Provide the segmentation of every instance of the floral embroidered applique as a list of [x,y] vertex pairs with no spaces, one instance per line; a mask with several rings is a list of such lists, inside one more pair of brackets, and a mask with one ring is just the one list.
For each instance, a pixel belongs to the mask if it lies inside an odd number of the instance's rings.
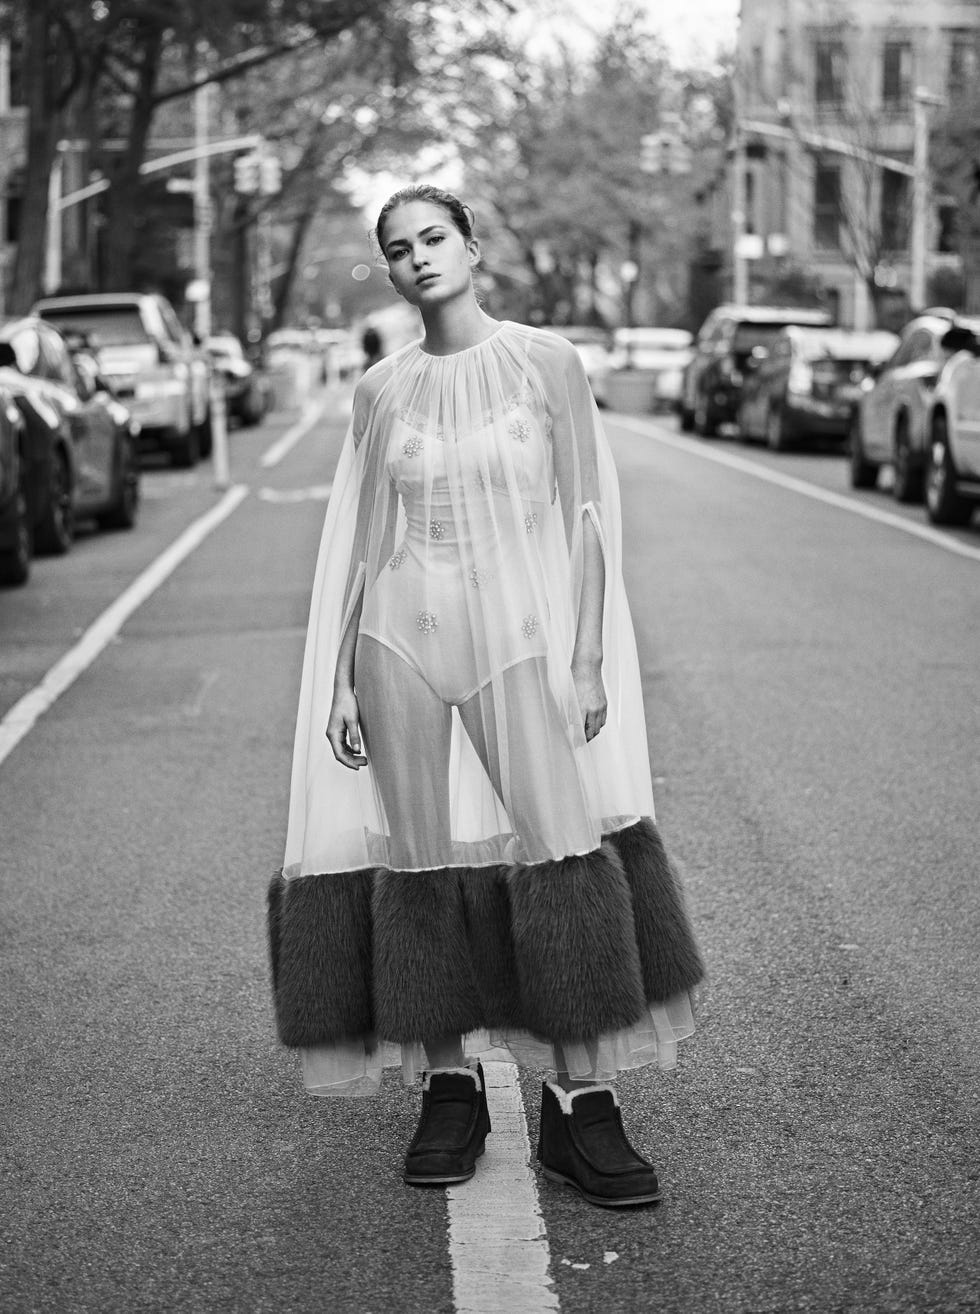
[[404,440],[402,447],[402,451],[405,456],[410,458],[416,456],[423,448],[423,441],[420,435],[416,434],[412,434]]
[[430,634],[434,633],[438,625],[436,614],[423,610],[418,613],[416,620],[418,629],[424,634]]
[[530,614],[523,619],[521,627],[522,631],[526,639],[532,639],[537,632],[539,623],[537,618],[534,614]]
[[538,521],[538,516],[536,512],[527,512],[524,517],[524,524],[525,530],[529,535],[535,531]]
[[407,551],[403,548],[395,552],[388,562],[389,569],[396,570],[404,563],[407,558]]
[[531,428],[528,422],[521,417],[514,417],[508,426],[508,431],[511,437],[522,444],[527,442],[531,435]]
[[442,521],[434,519],[430,521],[429,530],[429,534],[432,539],[437,541],[443,539],[445,535],[445,527]]

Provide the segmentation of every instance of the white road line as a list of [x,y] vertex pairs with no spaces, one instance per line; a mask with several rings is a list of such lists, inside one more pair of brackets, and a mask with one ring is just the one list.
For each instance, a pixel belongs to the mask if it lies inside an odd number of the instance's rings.
[[308,500],[325,501],[329,499],[332,484],[322,484],[299,488],[280,490],[264,487],[258,490],[257,496],[259,500],[277,504],[289,504],[301,502]]
[[260,463],[263,468],[271,468],[278,464],[322,417],[328,405],[334,398],[329,393],[318,401],[307,405],[304,409],[299,420],[265,451],[261,458]]
[[609,415],[609,423],[647,437],[687,454],[731,468],[761,480],[898,530],[959,556],[980,562],[980,549],[964,543],[928,525],[920,524],[846,496],[822,488],[747,460],[727,451],[714,449],[671,434],[637,418],[618,415]]
[[530,1169],[527,1127],[514,1064],[490,1061],[484,1065],[492,1129],[484,1156],[478,1162],[476,1177],[468,1183],[447,1189],[449,1216],[449,1245],[453,1274],[454,1303],[457,1314],[532,1314],[561,1309],[549,1271],[550,1251],[540,1211],[534,1177]]
[[240,484],[228,490],[219,503],[189,526],[161,555],[157,557],[93,623],[71,649],[49,669],[41,681],[12,707],[0,722],[0,765],[40,718],[92,663],[117,633],[128,618],[170,576],[180,563],[196,549],[210,533],[232,513],[247,495],[248,487]]

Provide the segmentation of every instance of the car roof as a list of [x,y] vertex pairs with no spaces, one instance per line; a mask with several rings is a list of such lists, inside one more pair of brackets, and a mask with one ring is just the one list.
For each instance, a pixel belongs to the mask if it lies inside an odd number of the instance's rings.
[[155,294],[101,293],[72,296],[43,298],[35,302],[32,308],[33,313],[41,315],[48,311],[122,308],[129,309],[139,306],[149,300],[156,300]]
[[730,303],[725,303],[717,307],[711,312],[711,316],[724,317],[748,323],[766,323],[809,324],[819,326],[831,326],[833,321],[832,315],[826,310],[815,307],[750,305]]
[[830,356],[843,356],[848,353],[865,352],[875,357],[889,354],[896,347],[898,339],[896,334],[883,330],[859,330],[834,327],[828,328],[813,326],[788,325],[784,330],[785,335],[806,344],[822,346]]

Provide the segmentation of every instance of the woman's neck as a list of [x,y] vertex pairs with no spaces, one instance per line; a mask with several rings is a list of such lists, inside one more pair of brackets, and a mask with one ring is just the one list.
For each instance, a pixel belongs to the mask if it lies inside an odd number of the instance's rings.
[[469,299],[461,303],[449,303],[423,310],[422,315],[425,332],[423,347],[428,354],[439,356],[452,354],[476,345],[492,335],[499,322],[483,312],[475,300]]

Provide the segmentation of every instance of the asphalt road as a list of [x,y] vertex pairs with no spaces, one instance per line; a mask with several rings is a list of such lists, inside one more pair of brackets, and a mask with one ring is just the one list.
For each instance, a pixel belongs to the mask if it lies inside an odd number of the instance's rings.
[[[631,1074],[620,1083],[627,1124],[661,1171],[666,1199],[658,1209],[615,1215],[540,1183],[554,1279],[563,1313],[978,1310],[978,874],[980,562],[751,474],[754,467],[848,495],[839,456],[783,456],[678,438],[673,420],[623,427],[609,420],[623,489],[628,579],[640,646],[660,827],[682,871],[710,970],[697,1032],[672,1075]],[[295,415],[232,436],[233,474],[250,496],[127,621],[120,634],[0,765],[3,1105],[0,1308],[4,1311],[452,1312],[444,1193],[411,1191],[400,1182],[400,1158],[415,1122],[417,1097],[391,1078],[377,1101],[311,1101],[302,1094],[294,1061],[274,1043],[264,948],[264,884],[281,858],[296,691],[316,544],[344,417],[342,405],[271,470],[258,458]],[[83,535],[67,560],[39,562],[27,590],[0,593],[0,718],[149,562],[217,500],[204,468],[189,475],[148,470],[142,519],[134,534]],[[541,1074],[521,1079],[533,1138]],[[896,511],[879,492],[852,498],[856,507]],[[949,540],[980,550],[975,528]],[[709,459],[732,453],[749,469]]]

